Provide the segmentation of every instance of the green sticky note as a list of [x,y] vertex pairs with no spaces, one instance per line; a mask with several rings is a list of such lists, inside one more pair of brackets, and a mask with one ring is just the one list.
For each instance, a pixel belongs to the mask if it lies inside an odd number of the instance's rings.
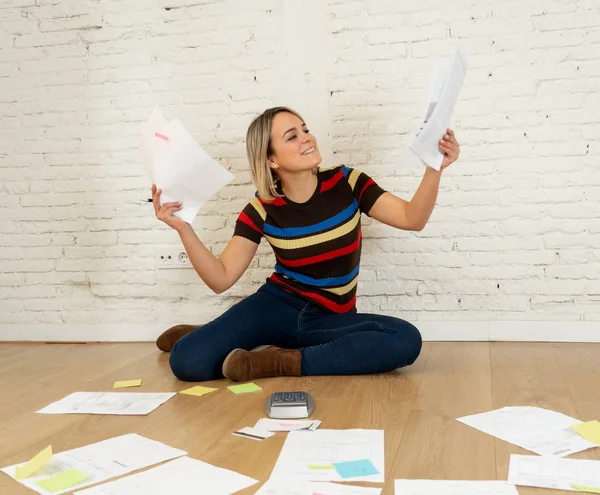
[[600,487],[590,487],[582,485],[576,484],[571,484],[571,487],[579,491],[594,493],[600,493]]
[[248,383],[244,384],[236,385],[232,386],[228,386],[229,390],[236,394],[240,394],[258,391],[260,391],[263,389],[254,383]]
[[334,470],[336,469],[335,466],[331,465],[309,465],[308,468],[312,470]]
[[69,470],[59,473],[47,479],[36,482],[40,487],[49,492],[53,493],[64,490],[80,483],[90,476],[75,469],[69,469]]

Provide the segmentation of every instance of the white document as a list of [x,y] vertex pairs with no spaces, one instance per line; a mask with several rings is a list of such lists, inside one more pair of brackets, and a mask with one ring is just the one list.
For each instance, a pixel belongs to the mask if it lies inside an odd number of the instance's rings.
[[266,418],[262,418],[255,424],[254,428],[277,432],[282,431],[291,431],[307,429],[314,430],[322,423],[318,420],[283,420]]
[[[186,452],[136,434],[127,434],[75,449],[55,454],[50,461],[32,476],[18,482],[43,495],[50,495],[50,493],[36,484],[37,481],[44,480],[69,469],[75,469],[90,476],[76,486],[51,494],[55,495],[68,492],[143,468],[184,455]],[[14,478],[15,469],[19,464],[1,469],[5,473]]]
[[275,435],[276,434],[264,429],[249,427],[245,427],[232,433],[234,435],[242,437],[260,441]]
[[521,407],[508,407],[484,413],[458,418],[460,422],[513,444],[541,455],[547,456],[562,457],[597,446],[586,440],[571,428],[574,424],[580,424],[580,421],[560,413],[536,407],[523,406]]
[[187,457],[183,457],[143,472],[137,473],[115,481],[75,493],[75,495],[131,495],[135,494],[146,495],[229,495],[253,485],[258,481],[230,470],[220,468],[198,460]]
[[299,482],[279,481],[269,480],[257,491],[255,495],[381,495],[382,488],[369,488],[338,484],[326,482]]
[[182,203],[182,209],[174,214],[191,224],[201,207],[219,190],[231,181],[235,177],[206,153],[185,128],[179,119],[167,121],[159,110],[156,106],[142,134],[140,142],[140,156],[151,180],[162,191],[161,203],[178,201]]
[[444,155],[438,148],[439,142],[449,127],[454,108],[467,71],[467,64],[466,57],[459,42],[457,41],[453,57],[440,59],[437,63],[429,90],[428,101],[423,119],[418,130],[415,135],[409,149],[425,164],[435,169],[440,170]]
[[122,415],[144,415],[148,414],[173,397],[177,393],[151,393],[129,392],[75,392],[51,404],[36,412],[43,414],[99,414]]
[[515,485],[548,488],[562,490],[581,491],[571,485],[600,488],[600,461],[596,460],[566,459],[533,456],[511,455],[509,468],[508,483]]
[[395,495],[497,495],[518,495],[517,489],[505,481],[471,481],[453,480],[449,481],[441,480],[395,480]]
[[[271,475],[272,480],[315,481],[351,481],[384,482],[384,430],[370,430],[356,429],[354,430],[341,430],[291,431],[287,437],[277,462]],[[362,460],[369,459],[380,474],[373,475],[342,478],[335,468],[327,469],[332,463]]]

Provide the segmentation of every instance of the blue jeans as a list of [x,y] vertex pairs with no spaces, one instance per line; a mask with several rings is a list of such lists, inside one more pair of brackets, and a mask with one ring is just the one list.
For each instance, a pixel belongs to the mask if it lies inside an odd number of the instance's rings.
[[179,340],[170,351],[170,366],[175,376],[184,381],[202,381],[222,378],[222,363],[229,352],[236,348],[250,350],[260,345],[273,345],[284,348],[301,350],[302,355],[301,375],[305,376],[316,375],[352,375],[387,372],[413,363],[419,355],[422,344],[421,335],[415,326],[401,319],[382,315],[354,313],[336,314],[328,312],[295,295],[286,292],[271,284],[264,284],[257,292],[241,301],[211,322],[196,329]]

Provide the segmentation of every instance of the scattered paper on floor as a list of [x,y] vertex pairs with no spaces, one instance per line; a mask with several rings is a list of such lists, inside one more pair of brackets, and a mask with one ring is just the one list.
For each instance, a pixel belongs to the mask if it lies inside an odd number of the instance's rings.
[[547,457],[515,455],[511,455],[509,469],[508,482],[515,485],[546,488],[559,490],[582,491],[574,486],[600,487],[600,460],[566,459]]
[[507,407],[489,412],[458,418],[460,422],[513,444],[541,455],[547,456],[562,457],[594,447],[595,445],[584,438],[573,430],[573,426],[582,423],[579,420],[557,412],[535,407],[525,406]]
[[[73,491],[70,487],[53,491],[43,488],[48,485],[52,488],[74,480],[78,475],[74,471],[85,474],[86,478],[77,484],[77,488],[81,488],[138,470],[168,460],[181,456],[186,455],[186,452],[136,434],[127,434],[78,448],[54,454],[50,460],[31,476],[18,482],[43,495],[58,494]],[[17,464],[0,469],[5,473],[14,478]],[[57,475],[62,475],[52,481],[48,481]]]
[[[351,481],[384,482],[384,430],[353,429],[355,430],[320,430],[312,431],[302,430],[289,432],[271,476],[273,480],[289,479],[295,481]],[[379,474],[343,478],[335,468],[335,463],[342,463],[352,461],[360,461],[368,458]]]
[[257,483],[257,480],[230,470],[220,468],[198,460],[187,457],[182,457],[149,470],[131,475],[115,481],[77,492],[75,495],[130,495],[134,494],[155,495],[226,495],[235,493]]
[[173,392],[164,393],[120,392],[75,392],[45,407],[37,412],[41,414],[99,414],[122,415],[147,415],[177,394]]
[[498,481],[494,480],[488,481],[443,480],[395,480],[395,495],[502,495],[518,495],[517,489],[505,481]]

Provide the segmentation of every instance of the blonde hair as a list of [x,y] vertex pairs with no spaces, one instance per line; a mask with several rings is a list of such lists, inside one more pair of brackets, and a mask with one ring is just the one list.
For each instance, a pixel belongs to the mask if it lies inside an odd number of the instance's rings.
[[277,192],[277,184],[276,186],[277,174],[268,166],[268,158],[273,152],[271,138],[272,123],[273,119],[278,113],[287,112],[292,114],[304,121],[304,119],[295,111],[287,107],[280,106],[267,109],[254,119],[248,128],[246,136],[246,150],[248,159],[254,182],[257,188],[259,196],[265,201],[269,202],[283,196]]

